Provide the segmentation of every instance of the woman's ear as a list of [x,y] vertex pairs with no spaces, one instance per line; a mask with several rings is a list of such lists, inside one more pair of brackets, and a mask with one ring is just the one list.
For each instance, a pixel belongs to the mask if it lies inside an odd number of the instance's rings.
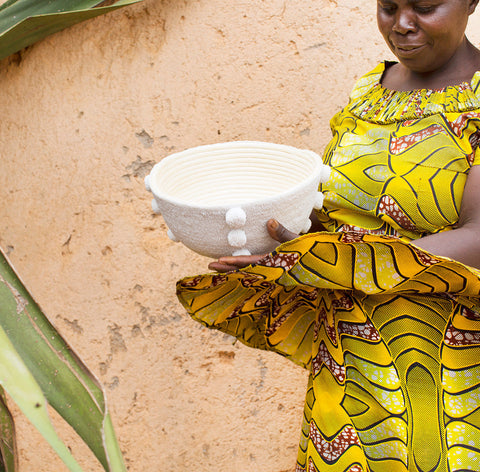
[[475,10],[479,2],[479,0],[469,0],[469,15],[471,15]]

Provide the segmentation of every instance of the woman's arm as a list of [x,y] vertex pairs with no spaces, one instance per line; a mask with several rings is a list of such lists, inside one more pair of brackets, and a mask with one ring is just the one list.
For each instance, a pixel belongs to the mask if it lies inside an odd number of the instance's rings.
[[451,258],[468,265],[478,268],[480,268],[480,165],[471,167],[466,183],[458,222],[456,229],[431,235],[412,241],[413,244],[434,254]]
[[[463,263],[480,269],[480,165],[472,167],[467,178],[458,223],[456,229],[427,236],[413,241],[413,244],[434,254],[451,258]],[[221,272],[230,271],[244,267],[261,259],[265,255],[253,255],[249,256],[233,256],[223,257],[209,264],[209,269]],[[269,220],[267,227],[270,236],[280,243],[295,239],[298,235],[289,231],[275,220]],[[325,230],[312,214],[312,224],[311,232]]]

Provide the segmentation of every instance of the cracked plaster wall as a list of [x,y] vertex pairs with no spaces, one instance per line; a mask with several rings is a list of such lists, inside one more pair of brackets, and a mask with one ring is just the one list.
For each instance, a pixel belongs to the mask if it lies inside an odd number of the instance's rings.
[[[306,383],[306,372],[275,355],[249,349],[225,335],[205,329],[186,317],[174,295],[174,282],[184,275],[205,271],[207,260],[168,240],[161,217],[151,214],[149,194],[144,190],[143,178],[154,163],[171,152],[202,144],[239,139],[267,140],[321,151],[329,139],[329,118],[346,102],[348,93],[356,78],[390,56],[375,26],[374,1],[230,0],[145,0],[145,2],[70,28],[0,62],[1,125],[0,243],[47,314],[103,383],[129,471],[266,472],[293,472]],[[22,471],[50,472],[66,470],[34,430],[17,414]],[[87,472],[101,470],[89,452],[66,427],[59,429]],[[478,11],[470,28],[476,44],[480,43]]]

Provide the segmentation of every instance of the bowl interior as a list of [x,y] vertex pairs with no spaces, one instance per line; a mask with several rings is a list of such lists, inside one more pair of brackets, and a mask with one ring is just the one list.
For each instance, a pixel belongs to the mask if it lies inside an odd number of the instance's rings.
[[205,146],[168,156],[159,163],[151,183],[152,189],[157,197],[174,200],[188,205],[203,206],[220,206],[244,203],[256,200],[267,199],[290,190],[315,177],[321,167],[321,159],[313,152],[300,150],[286,146],[258,147],[253,146],[233,148],[218,146]]

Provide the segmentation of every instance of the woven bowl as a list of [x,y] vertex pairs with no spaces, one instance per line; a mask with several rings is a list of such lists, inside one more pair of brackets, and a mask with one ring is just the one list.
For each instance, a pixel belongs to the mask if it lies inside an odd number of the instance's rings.
[[196,147],[167,156],[155,165],[145,180],[146,189],[153,193],[152,209],[157,213],[161,213],[169,229],[168,234],[174,240],[179,241],[195,252],[213,258],[229,255],[263,254],[272,251],[279,243],[271,239],[266,228],[266,222],[273,217],[291,231],[298,233],[309,231],[310,223],[309,216],[313,208],[321,208],[324,196],[317,190],[320,182],[328,178],[330,168],[322,164],[322,158],[314,152],[278,144],[250,141],[237,141]]

